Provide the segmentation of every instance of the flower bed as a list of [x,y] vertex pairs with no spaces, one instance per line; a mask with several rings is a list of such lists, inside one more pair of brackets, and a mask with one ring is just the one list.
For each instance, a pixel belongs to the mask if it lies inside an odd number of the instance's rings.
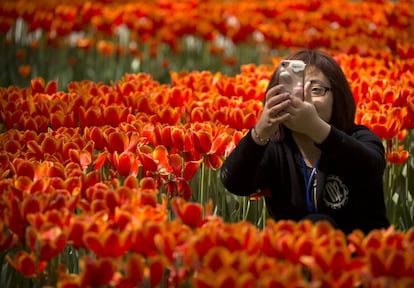
[[[261,109],[263,94],[273,66],[244,65],[241,73],[233,77],[207,72],[172,73],[173,85],[160,84],[147,74],[127,74],[119,81],[111,85],[89,81],[73,82],[68,85],[67,92],[57,91],[57,83],[35,78],[27,88],[12,86],[0,89],[2,118],[6,129],[1,135],[1,226],[4,233],[0,242],[6,260],[18,273],[43,285],[58,283],[60,287],[107,285],[123,287],[160,284],[177,286],[187,284],[200,287],[270,285],[339,286],[413,284],[414,278],[414,230],[400,231],[393,228],[364,235],[359,231],[345,235],[324,224],[283,222],[277,223],[266,219],[263,206],[255,211],[256,223],[248,222],[249,205],[257,205],[258,199],[229,200],[215,173],[226,156],[256,120]],[[409,153],[392,141],[406,136],[413,122],[413,94],[409,87],[398,88],[396,81],[412,81],[405,68],[414,62],[393,60],[393,67],[402,67],[384,81],[376,79],[375,74],[384,72],[380,59],[337,54],[336,58],[346,70],[358,99],[358,121],[369,126],[388,143],[387,155],[390,162],[404,162]],[[237,217],[223,217],[227,205],[235,205],[240,212]],[[16,281],[16,273],[2,274],[3,281]],[[358,70],[357,78],[351,64],[357,61],[367,70]],[[282,273],[274,280],[275,268]],[[363,77],[364,72],[372,76],[368,80]],[[374,59],[377,66],[368,67]]]
[[[411,2],[361,1],[279,1],[276,8],[273,1],[238,1],[237,5],[226,1],[184,1],[172,4],[161,1],[119,1],[87,2],[73,1],[3,1],[0,5],[1,49],[14,55],[3,59],[0,64],[10,74],[1,74],[0,101],[0,234],[1,287],[55,286],[62,287],[107,286],[126,287],[412,287],[414,283],[413,173],[414,81],[413,11]],[[281,54],[301,46],[322,48],[333,55],[345,72],[357,103],[356,122],[369,126],[384,142],[388,164],[384,180],[387,210],[393,226],[364,235],[358,230],[346,235],[324,223],[275,221],[268,219],[261,195],[246,199],[226,193],[219,180],[218,172],[224,159],[258,118],[269,77],[281,59]],[[166,73],[170,82],[159,81]]]

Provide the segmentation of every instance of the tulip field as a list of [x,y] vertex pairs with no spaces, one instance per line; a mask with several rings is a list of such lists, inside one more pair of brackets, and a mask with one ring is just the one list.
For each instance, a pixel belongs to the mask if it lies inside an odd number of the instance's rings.
[[[363,1],[328,0],[232,1],[204,0],[167,1],[121,0],[3,0],[0,7],[0,287],[201,287],[414,287],[414,1],[367,0]],[[219,179],[220,168],[224,160],[258,119],[263,106],[264,93],[274,69],[285,55],[300,48],[320,49],[333,56],[348,78],[357,106],[355,122],[369,127],[383,140],[387,165],[384,176],[384,191],[388,216],[392,224],[388,229],[375,230],[366,235],[358,230],[345,234],[326,223],[275,221],[268,217],[262,193],[242,198],[226,192]]]

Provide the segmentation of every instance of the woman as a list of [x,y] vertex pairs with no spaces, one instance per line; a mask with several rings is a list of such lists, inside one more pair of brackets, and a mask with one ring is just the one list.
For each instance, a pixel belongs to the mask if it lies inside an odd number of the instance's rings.
[[386,164],[382,141],[366,127],[354,123],[356,108],[355,102],[345,75],[334,59],[321,52],[305,50],[296,53],[285,59],[305,61],[306,65],[303,90],[295,93],[304,95],[289,95],[279,82],[279,68],[274,72],[265,95],[264,107],[258,122],[245,136],[225,161],[221,170],[221,180],[228,191],[238,195],[248,196],[266,189],[272,193],[264,199],[269,213],[275,220],[288,219],[297,221],[308,219],[312,221],[326,220],[347,234],[358,228],[367,234],[371,230],[390,226],[386,214],[383,191],[383,175]]

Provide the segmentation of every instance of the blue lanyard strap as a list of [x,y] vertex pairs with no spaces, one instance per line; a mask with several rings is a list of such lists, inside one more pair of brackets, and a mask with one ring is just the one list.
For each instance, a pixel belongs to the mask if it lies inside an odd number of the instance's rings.
[[307,166],[305,162],[303,157],[301,158],[304,175],[304,178],[306,186],[306,200],[307,206],[310,212],[312,213],[316,213],[316,211],[314,205],[311,200],[311,194],[310,196],[311,191],[311,187],[313,182],[313,178],[316,173],[319,164],[319,160],[316,164],[314,168],[313,166],[311,173],[309,177],[308,176],[307,170]]

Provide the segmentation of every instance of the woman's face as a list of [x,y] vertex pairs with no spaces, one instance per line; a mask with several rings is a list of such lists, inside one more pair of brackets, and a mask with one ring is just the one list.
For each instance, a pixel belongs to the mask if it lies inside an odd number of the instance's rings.
[[[305,74],[305,83],[310,83],[310,89],[305,89],[305,93],[310,93],[314,104],[319,115],[325,122],[329,122],[331,118],[332,114],[333,104],[333,95],[331,89],[331,85],[329,81],[323,73],[318,68],[312,67],[307,67]],[[305,95],[305,98],[309,100],[308,95]]]

